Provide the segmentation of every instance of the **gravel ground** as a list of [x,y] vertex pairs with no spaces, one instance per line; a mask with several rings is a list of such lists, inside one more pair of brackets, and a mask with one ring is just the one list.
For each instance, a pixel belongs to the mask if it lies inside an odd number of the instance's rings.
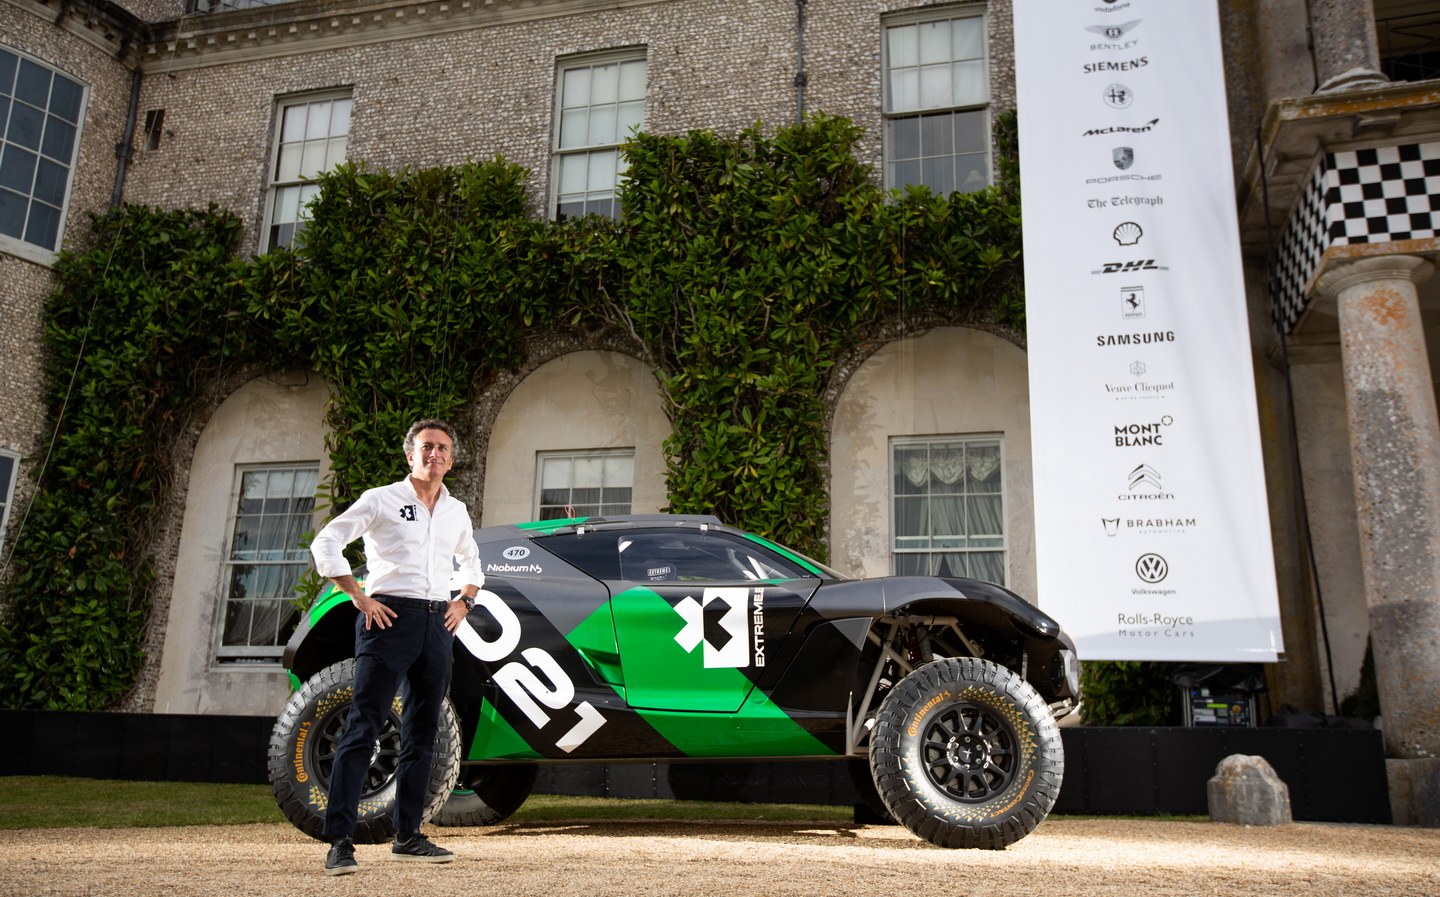
[[1275,827],[1243,827],[1216,823],[1055,817],[1006,851],[949,851],[929,846],[900,827],[794,823],[594,822],[512,824],[486,828],[427,829],[433,839],[456,852],[458,860],[449,866],[393,862],[385,845],[358,846],[359,874],[334,878],[323,875],[324,846],[285,824],[147,829],[47,829],[0,831],[0,896],[9,897],[132,895],[214,895],[218,897],[336,895],[385,895],[389,897],[584,897],[715,894],[719,897],[921,894],[1068,897],[1319,895],[1342,897],[1440,897],[1440,829],[1301,823]]

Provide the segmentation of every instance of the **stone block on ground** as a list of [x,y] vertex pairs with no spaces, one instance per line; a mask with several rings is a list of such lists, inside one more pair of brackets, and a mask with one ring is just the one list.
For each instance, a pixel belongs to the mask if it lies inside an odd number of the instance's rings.
[[1207,782],[1207,792],[1209,815],[1213,821],[1247,825],[1283,825],[1293,822],[1288,788],[1262,756],[1235,754],[1223,759],[1217,767],[1216,774]]

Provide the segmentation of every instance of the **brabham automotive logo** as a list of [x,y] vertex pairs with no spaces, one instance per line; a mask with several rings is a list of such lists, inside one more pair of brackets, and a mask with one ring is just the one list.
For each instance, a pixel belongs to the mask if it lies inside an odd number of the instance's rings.
[[707,668],[739,668],[752,666],[751,639],[752,627],[755,641],[753,665],[759,668],[765,666],[763,620],[764,588],[753,588],[754,602],[753,613],[748,601],[752,590],[746,587],[713,587],[705,589],[701,601],[689,595],[674,607],[684,622],[684,626],[674,639],[686,652],[693,652],[697,646],[703,645],[703,665]]

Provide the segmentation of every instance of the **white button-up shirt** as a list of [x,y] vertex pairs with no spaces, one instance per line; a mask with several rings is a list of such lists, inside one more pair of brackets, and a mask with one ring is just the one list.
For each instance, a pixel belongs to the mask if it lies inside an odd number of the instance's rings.
[[368,570],[363,586],[367,595],[387,594],[428,600],[450,600],[452,576],[460,589],[467,584],[483,587],[484,577],[466,504],[453,497],[443,485],[433,511],[428,511],[408,479],[365,491],[353,505],[329,521],[313,539],[310,548],[320,575],[330,578],[354,573],[343,553],[344,546],[361,537]]

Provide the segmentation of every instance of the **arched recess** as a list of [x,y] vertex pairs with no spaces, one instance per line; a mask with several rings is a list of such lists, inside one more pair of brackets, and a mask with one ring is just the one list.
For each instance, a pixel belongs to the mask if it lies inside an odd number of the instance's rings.
[[531,520],[536,516],[537,464],[541,453],[578,453],[633,449],[632,513],[655,513],[667,505],[663,443],[672,429],[661,402],[659,385],[650,368],[629,353],[604,349],[583,348],[558,354],[532,368],[508,390],[489,427],[476,426],[477,433],[486,433],[481,524],[491,525]]
[[921,445],[950,439],[999,443],[998,482],[992,473],[986,492],[999,495],[1003,524],[1003,562],[1008,586],[1026,597],[1035,598],[1034,524],[1027,365],[1026,351],[1008,339],[968,327],[941,326],[917,336],[905,336],[884,344],[863,360],[840,366],[849,372],[832,407],[830,472],[831,494],[831,564],[842,572],[860,577],[891,574],[896,535],[894,493],[899,472],[891,466],[894,443]]
[[[152,707],[154,712],[254,715],[277,714],[288,693],[288,677],[276,658],[270,662],[217,657],[237,484],[245,471],[282,470],[297,466],[314,468],[316,482],[323,482],[328,473],[324,420],[330,392],[321,378],[305,372],[270,373],[247,381],[217,405],[196,440],[189,461],[188,486],[177,500],[184,503],[174,555],[173,585],[165,608],[163,642]],[[324,516],[312,516],[315,525]]]

